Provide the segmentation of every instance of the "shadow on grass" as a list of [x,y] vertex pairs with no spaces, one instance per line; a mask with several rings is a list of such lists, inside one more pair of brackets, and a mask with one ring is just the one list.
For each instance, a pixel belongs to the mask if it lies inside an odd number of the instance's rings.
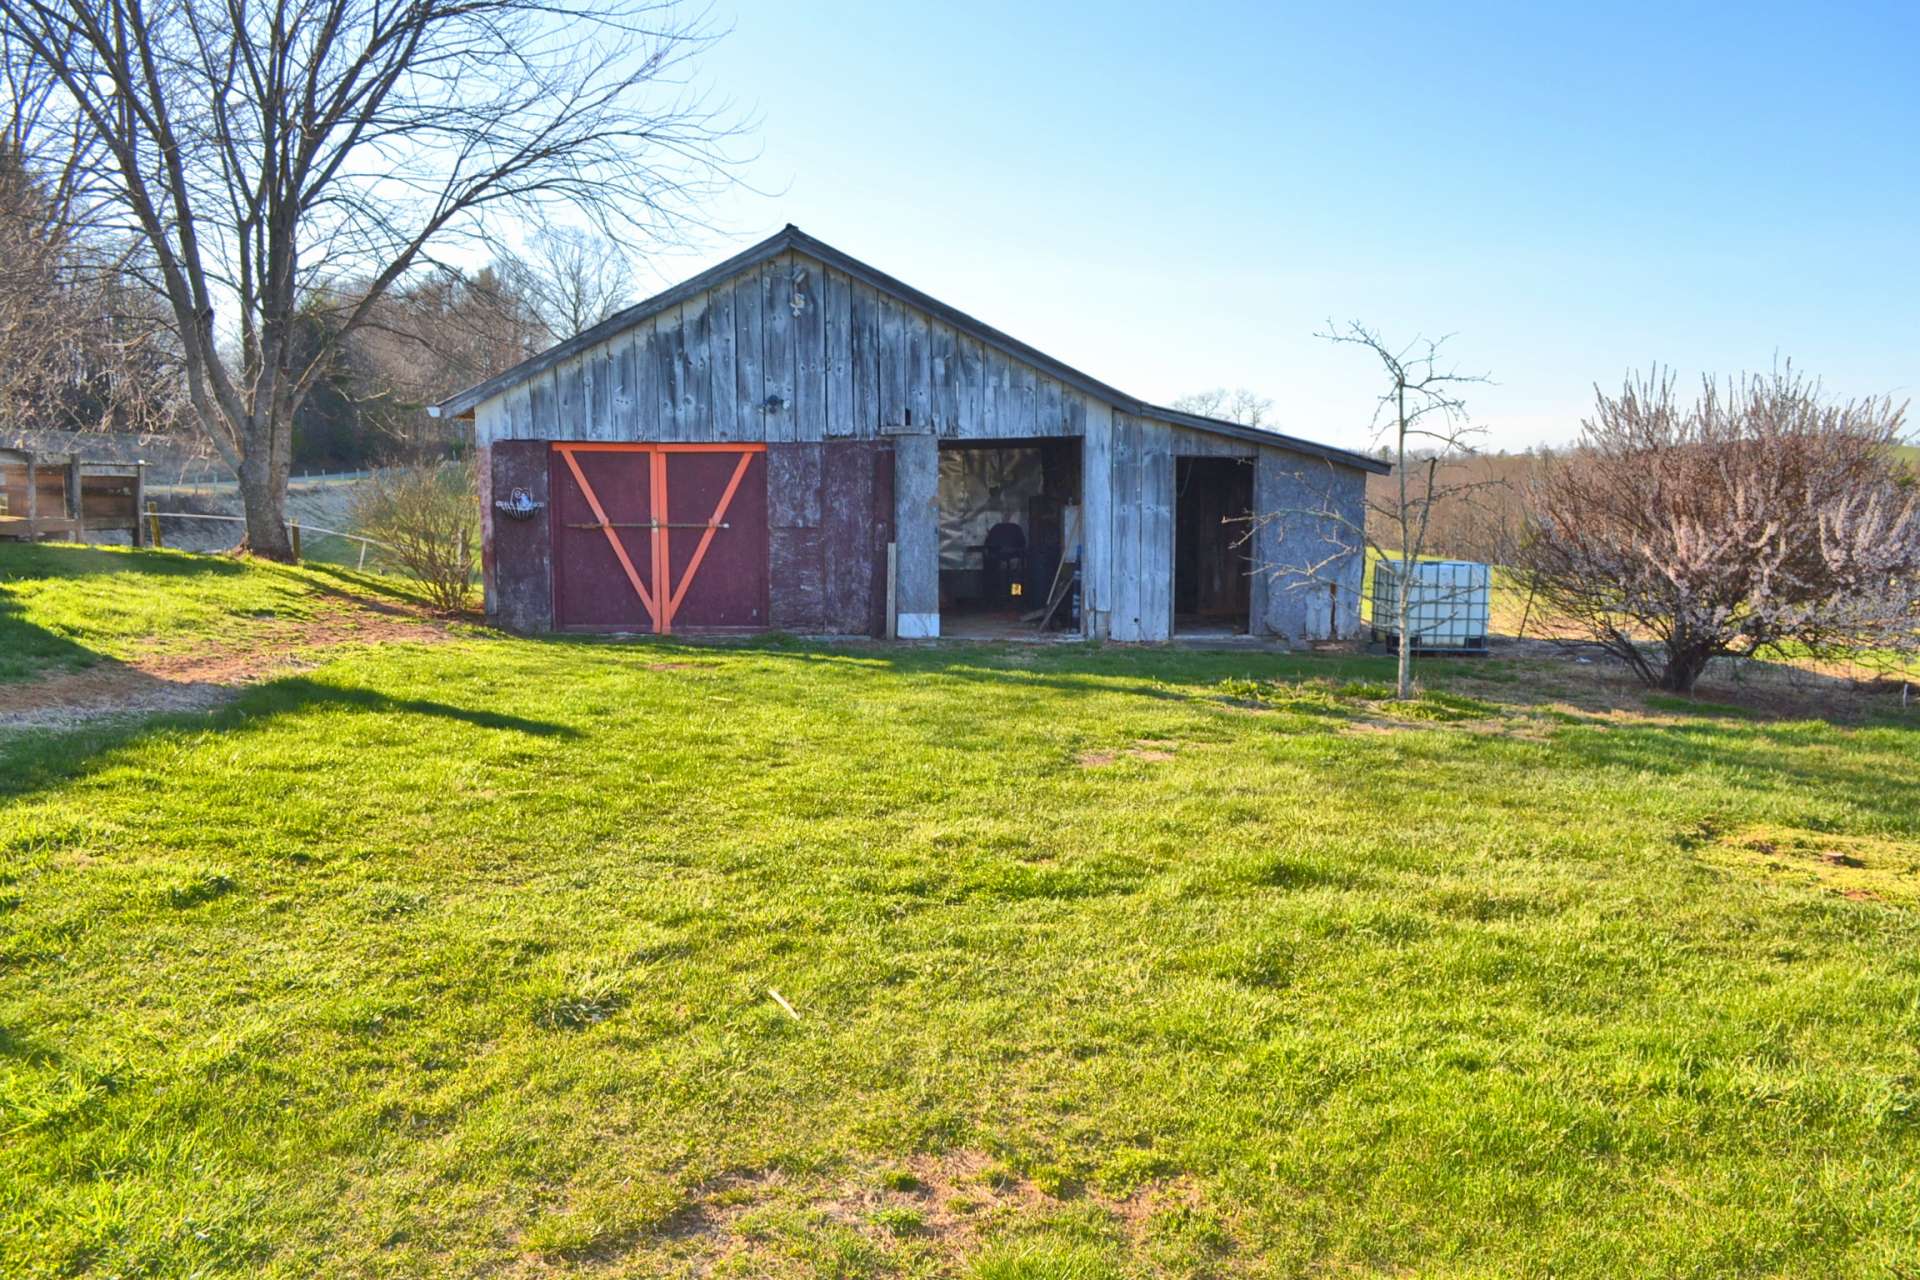
[[585,660],[599,660],[610,670],[669,663],[697,666],[728,657],[836,668],[851,674],[864,670],[900,677],[986,685],[1002,694],[1033,686],[1082,695],[1121,695],[1178,700],[1213,695],[1220,681],[1237,678],[1282,681],[1382,679],[1392,673],[1391,659],[1366,656],[1334,656],[1264,651],[1200,650],[1106,644],[1022,644],[997,641],[906,644],[860,639],[816,640],[777,635],[739,638],[617,637],[548,634],[513,637],[513,643],[573,649]]
[[[574,648],[582,660],[604,662],[609,669],[712,664],[732,658],[807,668],[840,667],[853,677],[864,669],[898,678],[981,685],[985,698],[1033,685],[1081,696],[1133,697],[1234,706],[1234,684],[1249,677],[1267,685],[1267,695],[1257,709],[1315,717],[1331,725],[1380,713],[1369,705],[1336,705],[1342,685],[1390,681],[1394,660],[1383,656],[1192,651],[1148,646],[965,644],[902,646],[869,641],[827,642],[776,636],[739,640],[555,637],[525,642]],[[1827,753],[1811,759],[1803,751],[1805,721],[1817,720],[1840,732],[1876,726],[1911,732],[1920,748],[1920,716],[1852,708],[1821,717],[1804,706],[1776,709],[1650,695],[1600,672],[1551,659],[1505,664],[1491,688],[1477,682],[1478,667],[1465,659],[1424,672],[1443,707],[1456,679],[1497,717],[1522,717],[1549,724],[1571,762],[1598,770],[1682,774],[1709,767],[1743,779],[1737,786],[1754,791],[1844,789],[1870,808],[1892,815],[1920,813],[1920,775],[1901,779],[1869,765],[1852,767]],[[1561,710],[1568,680],[1591,681],[1604,701],[1627,710],[1687,714],[1687,722],[1569,722]],[[1437,716],[1430,728],[1445,731],[1449,720],[1487,717]],[[1299,685],[1298,696],[1288,697],[1287,685]]]
[[24,680],[51,670],[76,670],[95,665],[105,659],[97,651],[68,637],[26,620],[16,598],[0,583],[0,683]]
[[245,562],[230,557],[181,552],[154,551],[70,544],[40,543],[7,544],[0,556],[0,584],[7,578],[66,578],[134,572],[152,575],[188,577],[206,575],[232,576],[245,574],[249,567]]
[[229,576],[244,573],[246,567],[235,562],[182,554],[140,553],[137,559],[127,551],[70,544],[0,543],[0,682],[24,680],[48,671],[84,670],[106,659],[95,649],[23,618],[20,604],[8,585],[9,581],[57,578],[83,578],[131,572],[184,578],[204,575]]
[[[404,579],[380,576],[328,562],[304,561],[299,567],[315,590],[322,595],[348,601],[360,608],[387,615],[418,616],[421,611],[433,609],[432,601],[422,592]],[[405,607],[394,602],[405,602]]]
[[[1920,812],[1920,776],[1895,774],[1882,768],[1850,766],[1830,750],[1811,755],[1793,748],[1806,746],[1805,738],[1793,722],[1775,725],[1749,718],[1717,718],[1696,723],[1580,726],[1559,740],[1580,763],[1599,769],[1681,774],[1711,769],[1724,772],[1720,786],[1754,791],[1795,790],[1813,794],[1843,793],[1861,798],[1862,805],[1910,820]],[[1920,748],[1920,726],[1909,724],[1900,727],[1915,730],[1915,746]]]
[[122,720],[69,729],[23,729],[0,739],[0,799],[16,799],[82,777],[115,753],[138,748],[145,741],[182,729],[214,730],[230,736],[258,731],[279,717],[329,709],[378,714],[424,715],[461,722],[477,729],[542,737],[579,738],[581,732],[568,725],[420,698],[397,697],[362,687],[338,685],[294,675],[245,690],[233,703],[209,713],[167,713],[132,722]]
[[38,676],[88,669],[110,660],[104,654],[55,630],[27,621],[9,583],[88,579],[123,574],[179,579],[204,578],[230,579],[253,573],[282,571],[320,599],[345,602],[361,612],[416,620],[433,611],[429,599],[405,582],[334,565],[306,563],[296,567],[246,560],[223,554],[35,543],[0,543],[0,683],[28,680]]
[[0,1024],[0,1059],[10,1059],[18,1062],[42,1065],[57,1063],[60,1059],[60,1054],[38,1041],[25,1037],[20,1032]]
[[301,712],[328,707],[373,713],[425,715],[458,721],[483,729],[562,738],[580,738],[580,731],[568,725],[418,698],[400,698],[362,687],[341,686],[298,676],[271,681],[247,695],[237,707],[247,716],[249,725],[263,717]]

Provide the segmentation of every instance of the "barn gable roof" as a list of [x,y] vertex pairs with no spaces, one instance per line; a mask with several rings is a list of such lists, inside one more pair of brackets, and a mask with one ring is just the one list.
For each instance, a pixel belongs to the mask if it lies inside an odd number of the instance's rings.
[[479,404],[505,392],[579,353],[789,250],[811,257],[878,291],[934,317],[981,342],[1127,414],[1162,421],[1205,432],[1282,448],[1382,475],[1391,468],[1378,458],[1272,431],[1190,413],[1141,400],[1084,373],[868,265],[788,224],[781,231],[715,266],[606,319],[567,340],[432,407],[435,416],[466,416]]

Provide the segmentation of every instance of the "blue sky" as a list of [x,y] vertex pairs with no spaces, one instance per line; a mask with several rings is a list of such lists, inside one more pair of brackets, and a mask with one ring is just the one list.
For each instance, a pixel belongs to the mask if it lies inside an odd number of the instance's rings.
[[729,234],[650,269],[671,281],[790,222],[1097,376],[1156,400],[1216,385],[1247,385],[1275,399],[1277,426],[1334,443],[1364,445],[1376,382],[1363,354],[1314,340],[1328,319],[1360,318],[1394,336],[1450,334],[1458,361],[1497,379],[1470,399],[1495,448],[1569,439],[1599,383],[1658,359],[1689,373],[1767,367],[1778,353],[1845,394],[1920,394],[1920,5],[1277,5],[817,4],[741,1],[715,13],[734,28],[703,60],[702,79],[761,118],[747,181],[715,211]]

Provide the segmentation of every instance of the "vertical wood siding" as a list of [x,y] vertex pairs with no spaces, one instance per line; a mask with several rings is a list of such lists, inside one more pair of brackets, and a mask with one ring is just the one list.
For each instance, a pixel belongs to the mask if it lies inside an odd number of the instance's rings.
[[[1364,519],[1364,473],[1284,450],[1261,447],[1256,464],[1254,482],[1255,512],[1264,518],[1255,538],[1255,562],[1262,581],[1254,598],[1255,616],[1267,633],[1298,643],[1359,638],[1359,601],[1364,570],[1363,554],[1353,549],[1358,534],[1347,523]],[[1344,519],[1317,514],[1327,509],[1345,513]],[[1318,565],[1311,578],[1300,571]]]
[[[1264,514],[1304,506],[1318,493],[1360,518],[1363,474],[1298,454],[1128,414],[802,253],[783,253],[562,362],[475,409],[475,433],[480,446],[560,439],[623,441],[749,441],[806,447],[769,455],[772,575],[795,588],[776,601],[775,625],[811,630],[838,626],[871,603],[872,568],[849,558],[873,524],[857,515],[878,498],[870,464],[888,467],[887,502],[897,515],[902,613],[938,613],[934,483],[939,439],[1082,438],[1083,609],[1088,635],[1133,641],[1162,641],[1171,637],[1176,456],[1256,456],[1255,507]],[[1320,581],[1296,587],[1257,576],[1253,590],[1254,628],[1295,642],[1357,636],[1361,559],[1355,556],[1331,566]],[[1310,562],[1324,556],[1329,531],[1296,514],[1261,528],[1253,553],[1263,566]],[[525,589],[490,585],[520,626],[537,618]],[[830,467],[818,447],[827,442],[867,441],[873,449]],[[835,507],[834,486],[842,481],[860,491],[851,516]],[[837,567],[828,551],[845,547]]]
[[1079,435],[1075,412],[1088,398],[1051,377],[804,255],[784,254],[574,356],[475,411],[477,439],[815,442],[831,438],[881,439],[887,428],[925,430],[944,438],[1029,438]]
[[1165,641],[1172,635],[1174,453],[1176,428],[1151,420],[1115,413],[1112,425],[1109,568],[1112,604],[1108,624],[1110,638],[1122,641]]
[[900,435],[894,442],[894,488],[897,555],[897,609],[902,619],[902,636],[931,634],[906,623],[905,619],[937,618],[939,610],[938,467],[938,442],[931,434]]

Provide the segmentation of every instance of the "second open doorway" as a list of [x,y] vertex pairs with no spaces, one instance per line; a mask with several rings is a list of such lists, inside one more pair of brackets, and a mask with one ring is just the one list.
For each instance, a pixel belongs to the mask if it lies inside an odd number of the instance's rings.
[[1182,456],[1175,461],[1174,633],[1186,637],[1245,635],[1250,632],[1253,564],[1252,550],[1253,464],[1249,458]]

